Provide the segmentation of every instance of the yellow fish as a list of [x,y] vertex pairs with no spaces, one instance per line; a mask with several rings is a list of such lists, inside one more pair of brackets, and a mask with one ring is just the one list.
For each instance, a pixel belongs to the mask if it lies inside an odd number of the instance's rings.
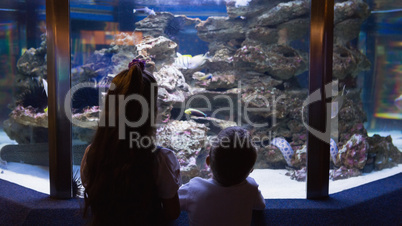
[[203,80],[207,80],[212,79],[212,74],[208,74],[208,75],[203,76],[198,79],[202,81]]
[[189,115],[196,115],[204,117],[208,117],[206,116],[208,115],[203,112],[199,110],[191,108],[189,108],[187,109],[183,112]]

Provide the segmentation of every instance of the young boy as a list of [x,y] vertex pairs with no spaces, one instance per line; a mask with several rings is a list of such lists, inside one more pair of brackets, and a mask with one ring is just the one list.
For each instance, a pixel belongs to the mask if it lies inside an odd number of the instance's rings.
[[208,156],[205,163],[210,166],[213,176],[211,179],[204,179],[197,177],[193,178],[179,189],[180,206],[182,211],[187,211],[191,225],[221,225],[251,225],[252,209],[261,210],[265,209],[265,202],[261,193],[258,189],[258,184],[248,175],[252,172],[257,156],[256,150],[253,146],[248,131],[239,127],[230,127],[221,131],[218,135],[217,142],[214,143]]

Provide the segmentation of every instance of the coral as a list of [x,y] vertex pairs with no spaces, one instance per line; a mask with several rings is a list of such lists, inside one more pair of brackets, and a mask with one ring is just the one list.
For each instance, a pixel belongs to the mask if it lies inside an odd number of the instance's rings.
[[243,47],[237,50],[234,56],[234,66],[240,70],[249,70],[258,72],[263,73],[267,73],[279,79],[284,80],[288,79],[303,72],[307,69],[307,62],[302,55],[298,53],[298,51],[289,46],[279,45],[271,45],[267,46],[255,45],[244,45]]
[[344,166],[342,166],[339,168],[334,170],[330,170],[330,179],[334,180],[345,179],[352,177],[360,176],[362,174],[360,170],[356,168],[348,168]]
[[290,170],[285,174],[288,176],[290,176],[290,178],[297,181],[302,181],[300,182],[306,181],[307,177],[307,171],[306,167],[304,167],[299,170]]
[[184,183],[194,176],[198,176],[199,172],[199,168],[196,163],[197,156],[206,145],[207,138],[206,134],[208,129],[205,125],[197,123],[193,121],[180,121],[172,120],[166,124],[159,127],[156,134],[157,140],[157,144],[161,146],[169,148],[174,150],[180,164],[182,177]]
[[351,168],[363,169],[367,160],[367,156],[369,147],[368,141],[367,143],[366,138],[359,134],[354,134],[343,146],[339,151],[337,156],[336,157],[336,161],[335,165],[340,166],[344,166],[350,169]]
[[144,37],[148,36],[155,37],[163,36],[167,38],[172,38],[175,34],[179,33],[181,29],[190,27],[194,27],[202,21],[197,18],[189,18],[183,15],[174,15],[169,12],[158,12],[155,16],[150,17],[146,17],[146,18],[140,21],[135,23],[135,28],[136,26],[135,32],[141,32]]
[[333,76],[340,79],[344,79],[347,76],[356,77],[358,73],[362,71],[369,70],[371,65],[367,58],[361,52],[356,49],[351,49],[353,48],[336,45],[335,44],[333,52]]
[[284,169],[287,164],[283,155],[279,148],[275,146],[271,145],[267,146],[257,147],[258,153],[256,163],[254,167],[256,168],[263,169],[269,168],[272,169]]
[[280,3],[276,6],[268,11],[257,18],[258,24],[260,26],[270,26],[277,25],[295,18],[300,17],[306,16],[309,12],[309,5],[308,1],[303,0],[305,1],[293,1],[285,3]]
[[204,124],[207,126],[208,126],[210,132],[213,133],[218,134],[221,130],[226,128],[228,127],[237,126],[237,123],[232,121],[224,120],[212,117],[201,117],[191,116],[190,118],[196,122],[199,123]]
[[10,118],[4,121],[3,124],[3,129],[10,139],[15,141],[20,144],[41,143],[48,142],[48,132],[47,128],[41,127],[36,127],[22,124],[18,122],[11,117]]
[[[260,138],[268,136],[275,137],[271,145],[258,144],[257,168],[293,168],[288,174],[295,180],[306,181],[306,152],[307,132],[302,122],[306,122],[307,108],[302,107],[303,101],[307,99],[308,91],[302,81],[306,78],[308,59],[306,40],[309,24],[309,0],[286,1],[280,0],[251,0],[246,7],[227,0],[227,17],[210,17],[204,21],[161,11],[136,23],[136,31],[117,34],[109,47],[95,51],[83,65],[72,67],[72,85],[95,80],[96,89],[108,87],[114,75],[124,69],[133,58],[147,61],[146,69],[153,74],[158,82],[158,121],[161,125],[157,132],[157,144],[173,149],[180,162],[184,182],[195,176],[207,177],[211,174],[204,162],[209,149],[208,141],[223,128],[236,125],[245,126],[253,136]],[[368,5],[361,0],[348,0],[335,2],[334,35],[333,77],[339,79],[338,90],[346,86],[336,123],[336,128],[331,135],[331,158],[337,167],[330,173],[333,180],[359,175],[363,171],[378,170],[396,165],[402,161],[401,152],[393,146],[390,137],[383,138],[376,136],[369,138],[363,124],[366,119],[356,78],[359,73],[370,68],[370,63],[365,55],[346,44],[358,36],[359,27],[369,14]],[[13,109],[9,119],[4,122],[4,129],[10,137],[20,143],[45,142],[39,138],[47,137],[47,114],[42,111],[45,106],[29,104],[44,95],[33,95],[26,91],[36,79],[46,78],[46,36],[42,35],[41,47],[28,49],[18,61],[16,78],[18,86],[16,97],[26,95],[27,99],[12,104]],[[196,31],[199,39],[208,42],[209,57],[202,68],[192,70],[176,68],[173,63],[181,43],[174,37],[184,30]],[[89,142],[99,119],[99,105],[94,98],[82,98],[88,93],[84,91],[73,96],[73,120],[73,137]],[[206,111],[208,117],[188,117],[184,122],[183,111],[187,107],[203,109],[209,100],[210,106]],[[200,79],[211,74],[211,79]],[[260,128],[259,124],[267,125]],[[196,98],[202,95],[202,100]]]
[[295,150],[294,153],[296,153],[292,156],[291,161],[292,167],[297,169],[301,169],[307,165],[307,149],[306,145],[303,145],[300,149],[296,149],[296,147],[293,149]]
[[226,17],[210,17],[205,21],[203,21],[196,26],[198,36],[202,40],[208,42],[212,42],[215,40],[225,41],[229,41],[233,39],[244,39],[246,35],[245,26],[246,22],[242,20],[232,20]]
[[369,155],[369,160],[374,161],[374,170],[380,170],[386,168],[390,168],[402,163],[402,155],[401,151],[392,144],[392,140],[391,136],[383,137],[376,134],[371,137],[367,138],[370,147],[368,151]]

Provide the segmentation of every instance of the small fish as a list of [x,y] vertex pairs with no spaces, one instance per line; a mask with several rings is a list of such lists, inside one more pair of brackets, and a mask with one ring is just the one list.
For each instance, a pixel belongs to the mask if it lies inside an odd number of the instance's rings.
[[203,76],[198,79],[202,81],[203,80],[207,80],[212,79],[212,74],[208,74],[208,75]]
[[199,110],[191,108],[189,108],[187,109],[183,112],[189,115],[200,115],[198,116],[208,117],[206,116],[208,115],[203,112]]
[[48,84],[46,80],[44,79],[42,79],[43,84],[44,88],[44,90],[47,96],[48,96]]
[[195,56],[187,55],[182,55],[179,53],[177,53],[177,58],[175,58],[175,65],[180,68],[187,69],[195,69],[200,67],[205,63],[208,58],[209,60],[208,53],[204,54],[205,55],[200,54]]
[[154,16],[156,15],[155,11],[150,9],[147,7],[143,8],[135,9],[133,9],[133,13],[137,13],[137,12],[139,13],[143,13]]
[[402,93],[399,97],[394,100],[394,103],[399,110],[402,110]]

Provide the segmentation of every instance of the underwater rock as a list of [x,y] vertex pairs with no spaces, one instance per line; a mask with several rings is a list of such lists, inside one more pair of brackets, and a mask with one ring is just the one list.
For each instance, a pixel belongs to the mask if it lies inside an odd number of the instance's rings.
[[330,174],[329,178],[333,180],[333,181],[341,179],[347,179],[347,178],[360,176],[362,174],[360,170],[356,168],[348,168],[344,166],[341,166],[340,168],[332,170],[330,170]]
[[262,14],[261,13],[276,6],[279,3],[284,1],[282,0],[272,0],[268,1],[260,0],[253,0],[249,1],[247,5],[240,5],[236,3],[239,1],[234,0],[230,0],[226,2],[227,13],[230,19],[235,19],[240,17],[244,17],[246,19],[251,17],[252,18]]
[[191,96],[191,87],[186,83],[183,75],[180,70],[175,67],[171,66],[163,66],[159,71],[154,73],[154,76],[158,83],[158,122],[168,122],[171,117],[171,112],[174,104],[179,104],[183,103],[190,94]]
[[310,23],[310,19],[308,18],[297,18],[292,20],[291,20],[281,24],[277,26],[278,34],[278,44],[290,44],[291,41],[297,40],[301,39],[308,34],[309,30]]
[[191,116],[190,118],[196,122],[201,124],[205,124],[209,129],[209,132],[217,134],[222,130],[228,127],[238,126],[237,125],[237,123],[232,121],[224,120],[212,117],[203,117]]
[[340,22],[334,26],[334,43],[337,45],[347,45],[348,42],[358,37],[360,32],[360,27],[363,22],[362,20],[358,19],[349,19]]
[[20,74],[31,79],[31,77],[36,77],[40,76],[43,78],[47,78],[46,73],[47,63],[46,56],[47,52],[46,41],[46,35],[42,33],[41,38],[41,45],[38,49],[32,48],[26,50],[18,60],[17,63],[17,69]]
[[367,138],[370,147],[368,151],[370,160],[374,161],[374,170],[381,170],[385,168],[390,168],[402,163],[402,152],[392,144],[392,140],[391,136],[383,137],[377,134]]
[[232,71],[234,70],[233,65],[233,55],[236,50],[235,49],[231,50],[230,50],[225,46],[224,46],[220,49],[215,51],[215,55],[213,57],[208,59],[203,66],[203,70],[208,71],[219,73],[227,73],[228,71]]
[[155,38],[161,36],[171,39],[176,35],[183,30],[193,28],[202,21],[198,18],[189,18],[184,15],[174,15],[169,12],[156,12],[156,15],[152,16],[149,16],[142,20],[135,23],[136,28],[134,32],[141,32],[143,36],[150,36]]
[[9,117],[20,124],[27,126],[42,127],[47,128],[48,126],[48,117],[47,113],[41,112],[37,112],[37,110],[31,106],[25,107],[18,105],[20,106],[16,106],[10,114]]
[[179,121],[173,120],[165,124],[160,126],[157,130],[156,135],[157,141],[157,145],[173,149],[180,164],[181,168],[180,167],[183,183],[187,182],[189,179],[199,175],[199,168],[196,163],[197,156],[200,152],[206,145],[208,127],[202,124],[197,123],[193,121]]
[[256,115],[261,116],[265,118],[270,117],[282,118],[287,115],[285,114],[286,109],[284,105],[283,107],[283,102],[275,102],[275,98],[284,94],[279,90],[275,88],[270,89],[266,89],[262,86],[260,87],[249,88],[243,91],[241,98],[243,106],[253,109],[261,109],[257,111],[247,111],[248,115],[245,117]]
[[266,168],[273,169],[284,169],[287,165],[282,153],[276,146],[268,145],[270,146],[267,146],[257,147],[257,159],[254,168],[261,169],[268,169]]
[[159,71],[154,73],[154,76],[158,83],[158,99],[167,102],[171,102],[178,103],[184,102],[186,97],[190,94],[190,89],[189,85],[185,81],[185,79],[183,75],[180,70],[175,67],[171,66],[163,66]]
[[333,76],[336,78],[343,79],[347,76],[355,77],[362,71],[370,69],[371,64],[368,60],[366,56],[356,49],[350,49],[352,48],[336,45],[335,44],[333,51]]
[[308,146],[304,145],[298,149],[294,148],[294,154],[291,159],[291,166],[296,169],[301,169],[307,165],[307,147]]
[[202,40],[208,42],[212,42],[216,40],[225,41],[229,41],[233,39],[245,39],[246,35],[245,27],[245,21],[239,20],[232,20],[227,17],[208,17],[207,21],[203,21],[196,26],[198,37]]
[[158,88],[163,88],[167,90],[168,92],[172,93],[179,90],[187,92],[189,91],[189,86],[185,81],[185,79],[183,75],[180,70],[179,70],[175,67],[167,66],[163,66],[159,71],[154,73],[154,76],[157,81],[158,84]]
[[139,55],[148,56],[152,57],[156,62],[159,61],[172,60],[175,56],[177,45],[178,44],[169,39],[163,36],[160,36],[155,38],[147,37],[139,44],[137,46],[138,53]]
[[305,0],[301,0],[303,1],[293,1],[284,3],[280,3],[276,6],[257,18],[258,24],[260,26],[270,26],[277,25],[298,17],[304,16],[308,17],[308,13],[310,12],[310,6],[309,1]]
[[[186,99],[186,105],[192,108],[199,109],[197,108],[203,109],[207,108],[204,113],[207,113],[207,116],[214,109],[228,109],[219,111],[224,115],[228,115],[229,110],[228,107],[233,106],[234,107],[230,109],[237,109],[237,102],[238,104],[240,90],[237,88],[235,88],[223,91],[217,91],[207,90],[203,88],[193,88],[190,95]],[[174,105],[178,108],[183,108],[183,105]]]
[[260,42],[260,43],[268,45],[269,44],[273,44],[277,43],[279,38],[278,31],[278,30],[274,28],[264,27],[254,27],[247,31],[246,38],[247,38],[244,44],[248,45],[252,45],[256,43],[251,42],[251,40]]
[[336,24],[347,19],[354,18],[358,18],[362,21],[366,19],[367,19],[370,14],[370,10],[368,4],[364,2],[361,0],[348,0],[350,1],[346,1],[336,2],[334,8],[334,24]]
[[288,79],[303,72],[307,69],[307,62],[302,55],[298,53],[298,51],[288,46],[280,45],[258,46],[248,46],[246,45],[241,48],[237,50],[234,56],[234,64],[237,69],[244,71],[250,70],[262,73],[267,73],[272,76],[279,79],[284,80]]
[[10,118],[4,121],[3,122],[3,129],[4,131],[11,140],[15,140],[16,142],[20,144],[39,143],[48,142],[48,132],[47,128],[30,126],[25,125],[21,124],[16,121],[11,117]]
[[[29,106],[30,107],[17,106],[10,114],[10,119],[22,125],[35,127],[39,127],[48,128],[48,114],[43,112],[37,112],[37,110]],[[72,122],[77,126],[83,128],[96,129],[98,125],[99,117],[99,106],[92,106],[94,107],[84,109],[84,112],[77,113],[72,115]]]
[[112,74],[116,74],[123,70],[127,68],[128,63],[132,61],[137,56],[136,54],[137,47],[136,49],[137,40],[133,40],[137,37],[132,34],[126,33],[121,33],[117,35],[116,35],[112,43],[110,48],[113,49],[114,54],[112,56],[110,60],[111,62],[114,66],[112,70]]
[[291,179],[294,180],[301,182],[302,182],[306,181],[307,177],[307,171],[306,167],[304,167],[299,170],[287,169],[289,170],[286,174],[288,177],[289,175]]
[[245,72],[242,71],[240,72],[233,71],[232,73],[236,75],[237,80],[241,81],[241,86],[246,90],[250,89],[250,87],[259,87],[260,90],[265,90],[270,91],[275,90],[278,85],[284,84],[282,80],[275,79],[265,74],[251,71]]
[[112,64],[111,59],[114,53],[110,48],[108,49],[95,50],[93,54],[89,58],[87,62],[83,65],[76,67],[72,69],[71,74],[72,86],[82,82],[86,82],[91,81],[97,77],[107,77],[108,74],[112,74],[114,73]]
[[208,90],[227,89],[235,88],[237,87],[236,78],[235,74],[229,73],[231,72],[225,73],[221,73],[219,72],[212,74],[210,79],[205,79],[205,76],[209,76],[201,72],[197,72],[193,74],[193,79],[195,82],[194,86],[205,88]]
[[100,110],[99,106],[92,106],[94,107],[87,108],[81,113],[79,113],[73,114],[72,119],[72,123],[73,121],[74,125],[82,128],[93,129],[93,130],[97,129],[99,121]]
[[352,168],[363,169],[367,160],[367,156],[369,147],[369,145],[365,138],[362,135],[358,134],[354,134],[347,143],[343,145],[343,146],[338,152],[335,165],[340,166],[345,166],[350,169]]

